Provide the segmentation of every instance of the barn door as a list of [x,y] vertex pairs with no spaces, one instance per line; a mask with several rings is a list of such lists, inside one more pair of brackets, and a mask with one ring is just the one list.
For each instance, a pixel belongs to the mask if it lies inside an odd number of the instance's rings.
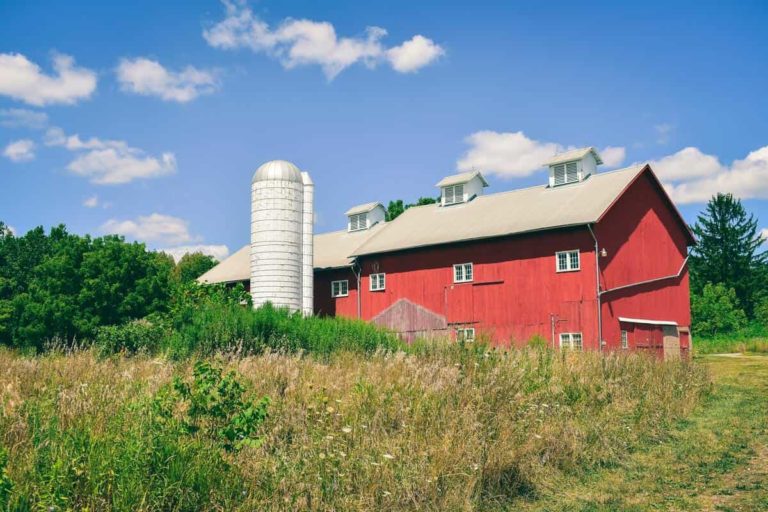
[[669,326],[665,325],[663,328],[663,349],[664,359],[680,359],[680,339],[677,326]]

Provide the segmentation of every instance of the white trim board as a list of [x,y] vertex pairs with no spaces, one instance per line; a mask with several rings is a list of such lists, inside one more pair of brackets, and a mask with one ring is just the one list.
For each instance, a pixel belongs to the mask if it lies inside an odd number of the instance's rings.
[[621,322],[633,323],[655,325],[659,325],[678,326],[677,322],[671,321],[654,320],[644,319],[636,319],[632,318],[618,317],[618,320]]

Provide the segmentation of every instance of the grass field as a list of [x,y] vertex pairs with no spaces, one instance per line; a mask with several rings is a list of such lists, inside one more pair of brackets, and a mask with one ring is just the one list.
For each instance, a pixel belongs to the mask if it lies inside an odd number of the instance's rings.
[[662,442],[650,445],[634,453],[617,467],[595,472],[588,477],[577,481],[564,482],[560,492],[544,499],[528,503],[529,510],[616,511],[688,510],[693,511],[768,511],[768,357],[760,355],[714,356],[702,357],[702,362],[708,366],[714,379],[714,391],[689,418],[678,422],[670,431],[670,437]]
[[[709,393],[710,379],[703,365],[661,362],[631,354],[608,357],[593,353],[558,353],[545,350],[488,352],[476,347],[453,346],[405,352],[367,354],[340,352],[328,357],[271,354],[211,361],[237,373],[249,399],[220,401],[221,393],[240,395],[239,383],[203,380],[191,393],[198,402],[175,402],[168,388],[189,390],[193,362],[143,356],[100,358],[92,351],[30,357],[0,350],[0,446],[8,458],[0,477],[0,498],[12,510],[508,510],[523,507],[544,509],[588,506],[578,498],[582,484],[602,500],[601,485],[610,492],[609,475],[652,444],[675,442],[669,433],[680,420],[689,416]],[[257,437],[239,449],[221,441],[231,425],[240,429],[262,410],[246,404],[270,396],[266,422],[255,421]],[[217,405],[225,402],[239,411],[232,418]],[[202,409],[214,414],[186,421]],[[720,404],[717,394],[706,403]]]

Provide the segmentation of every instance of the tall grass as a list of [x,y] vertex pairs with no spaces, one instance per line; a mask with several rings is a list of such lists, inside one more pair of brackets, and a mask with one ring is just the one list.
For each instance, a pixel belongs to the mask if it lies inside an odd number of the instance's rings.
[[711,337],[694,337],[694,341],[693,345],[694,353],[702,355],[720,353],[750,352],[755,353],[768,353],[768,328],[760,323],[756,322],[751,322],[748,326],[735,333],[721,334]]
[[693,362],[661,362],[636,355],[610,355],[535,350],[496,352],[480,346],[418,346],[413,353],[379,351],[367,356],[357,351],[336,351],[324,360],[270,352],[251,357],[219,359],[217,363],[237,372],[256,396],[270,396],[269,416],[260,427],[261,444],[230,453],[201,433],[182,433],[166,427],[151,404],[175,375],[189,380],[193,362],[143,357],[99,359],[90,351],[30,358],[0,351],[0,446],[8,450],[9,510],[108,510],[498,510],[557,492],[560,481],[621,462],[628,452],[645,441],[663,439],[669,423],[689,413],[710,386],[706,372]]
[[326,317],[309,317],[267,304],[255,310],[235,304],[204,301],[169,318],[135,321],[119,326],[100,327],[94,342],[102,354],[122,352],[166,353],[175,358],[184,358],[192,355],[205,356],[218,352],[235,352],[241,355],[258,354],[267,351],[278,351],[290,353],[304,351],[323,357],[337,351],[369,353],[379,350],[396,350],[404,347],[396,334],[360,320]]

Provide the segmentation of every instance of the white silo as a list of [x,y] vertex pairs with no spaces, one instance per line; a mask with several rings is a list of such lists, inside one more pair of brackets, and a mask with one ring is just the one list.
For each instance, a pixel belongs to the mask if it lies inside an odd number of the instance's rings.
[[313,314],[314,297],[313,282],[313,223],[314,219],[313,206],[314,184],[307,172],[302,172],[303,194],[303,213],[302,222],[303,226],[302,240],[303,244],[302,299],[302,307],[305,315],[309,315]]
[[312,206],[305,207],[304,179],[300,170],[292,163],[280,160],[266,162],[256,170],[252,180],[251,257],[251,292],[254,308],[268,302],[280,307],[286,307],[294,311],[305,311],[303,282],[305,271],[305,246],[303,234],[305,210],[312,211]]

